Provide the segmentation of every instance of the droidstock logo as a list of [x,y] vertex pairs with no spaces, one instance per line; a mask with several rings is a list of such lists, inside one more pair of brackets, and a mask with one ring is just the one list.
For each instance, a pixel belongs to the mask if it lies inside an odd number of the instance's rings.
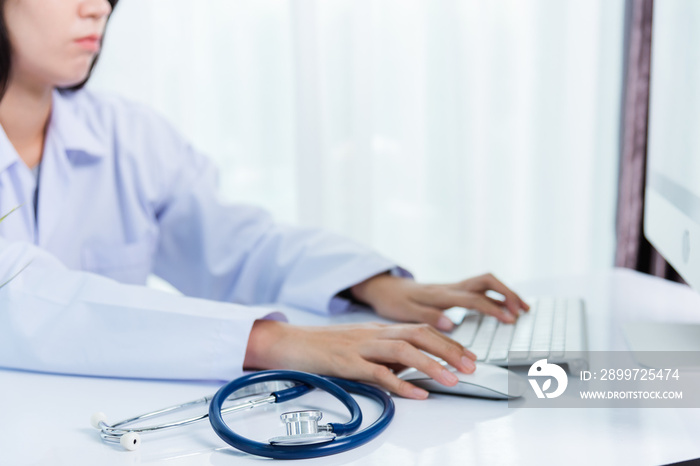
[[[528,372],[528,380],[538,398],[555,398],[560,396],[566,390],[568,383],[568,379],[565,371],[558,365],[551,363],[547,363],[547,359],[542,359],[535,362],[530,368]],[[557,385],[556,389],[551,392],[547,392],[551,387],[552,378],[556,379]],[[546,378],[541,387],[537,378]]]

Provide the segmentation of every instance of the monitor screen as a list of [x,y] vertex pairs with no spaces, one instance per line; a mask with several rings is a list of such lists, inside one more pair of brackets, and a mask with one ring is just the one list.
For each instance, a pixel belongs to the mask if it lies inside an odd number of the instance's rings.
[[700,0],[664,0],[654,2],[651,61],[650,92],[644,225],[644,235],[693,288],[700,291]]

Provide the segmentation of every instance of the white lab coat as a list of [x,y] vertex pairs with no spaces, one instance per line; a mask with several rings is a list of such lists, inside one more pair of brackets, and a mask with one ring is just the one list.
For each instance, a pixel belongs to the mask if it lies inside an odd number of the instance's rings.
[[[34,211],[35,178],[0,130],[0,215],[19,205],[23,206],[0,224],[0,284],[30,264],[0,291],[0,367],[67,373],[133,377],[189,379],[229,379],[240,373],[251,325],[258,318],[284,318],[269,303],[281,303],[318,312],[343,312],[350,303],[335,295],[348,287],[385,270],[407,274],[390,261],[357,244],[332,234],[275,224],[264,210],[251,206],[224,204],[217,199],[215,170],[209,160],[192,149],[163,119],[141,106],[84,90],[73,93],[54,92],[52,112],[39,177],[37,220]],[[188,296],[178,296],[144,287],[148,274],[158,274]],[[267,303],[267,308],[248,307]]]

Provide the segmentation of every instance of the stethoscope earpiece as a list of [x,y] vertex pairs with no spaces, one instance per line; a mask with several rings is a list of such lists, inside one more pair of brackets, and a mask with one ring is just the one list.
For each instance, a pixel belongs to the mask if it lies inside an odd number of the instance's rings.
[[120,437],[120,443],[126,450],[133,451],[139,448],[141,442],[139,433],[134,432],[130,432],[125,434]]
[[92,426],[97,429],[102,429],[102,425],[100,424],[104,424],[106,425],[107,418],[105,414],[101,412],[96,412],[91,416],[91,420],[90,421]]
[[138,449],[141,443],[139,432],[129,431],[124,431],[119,434],[107,434],[104,432],[111,430],[113,426],[109,426],[106,415],[101,412],[96,412],[91,417],[91,425],[95,428],[102,431],[102,436],[106,441],[109,436],[113,440],[117,439],[124,449],[131,451]]

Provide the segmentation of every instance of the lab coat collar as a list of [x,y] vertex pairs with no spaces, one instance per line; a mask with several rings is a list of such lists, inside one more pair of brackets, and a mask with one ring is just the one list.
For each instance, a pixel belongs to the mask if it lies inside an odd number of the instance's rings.
[[[54,90],[52,97],[52,108],[49,125],[47,129],[46,142],[54,135],[58,139],[65,150],[65,155],[71,163],[76,164],[102,158],[106,152],[106,148],[100,137],[99,128],[91,123],[88,115],[79,115],[79,108],[71,98],[72,92]],[[7,136],[4,130],[0,125],[0,173],[21,159]]]
[[62,91],[54,90],[52,111],[50,123],[47,132],[47,140],[49,131],[53,131],[64,147],[68,158],[74,164],[101,158],[106,154],[106,146],[104,140],[103,130],[95,124],[94,118],[87,114],[79,114],[87,110],[79,107],[73,97],[74,91]]

